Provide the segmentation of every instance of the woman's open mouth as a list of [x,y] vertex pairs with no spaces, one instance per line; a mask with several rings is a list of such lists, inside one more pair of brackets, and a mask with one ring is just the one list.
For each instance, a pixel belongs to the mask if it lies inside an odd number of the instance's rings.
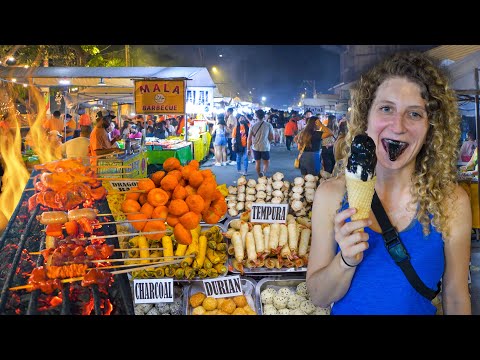
[[398,159],[398,158],[405,150],[409,145],[408,143],[390,139],[385,138],[381,140],[383,146],[386,152],[388,153],[390,161],[394,161]]

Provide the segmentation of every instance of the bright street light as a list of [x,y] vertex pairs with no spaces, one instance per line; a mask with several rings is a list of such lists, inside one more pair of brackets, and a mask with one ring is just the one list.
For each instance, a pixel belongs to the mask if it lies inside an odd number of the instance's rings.
[[264,101],[266,101],[266,97],[264,96],[262,96],[261,100]]
[[218,69],[214,66],[212,68],[212,72],[214,73],[218,73]]

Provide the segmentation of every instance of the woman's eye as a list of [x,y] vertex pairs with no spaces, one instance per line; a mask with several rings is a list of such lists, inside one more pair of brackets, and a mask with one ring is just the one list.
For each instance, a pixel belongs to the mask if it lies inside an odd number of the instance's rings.
[[381,108],[380,106],[380,111],[383,112],[389,112],[391,111],[391,107],[389,106],[382,106]]
[[416,112],[412,111],[414,112],[410,112],[410,117],[413,119],[421,119],[423,118],[423,114],[419,113],[420,112]]

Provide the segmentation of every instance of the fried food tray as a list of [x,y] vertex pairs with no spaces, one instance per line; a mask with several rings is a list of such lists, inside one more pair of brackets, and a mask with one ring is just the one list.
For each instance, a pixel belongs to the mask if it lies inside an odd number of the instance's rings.
[[[239,280],[241,280],[242,289],[248,303],[253,310],[259,315],[259,310],[257,306],[258,302],[256,298],[256,293],[255,291],[257,283],[255,280],[247,277],[243,277]],[[185,305],[185,309],[184,314],[191,315],[193,309],[189,302],[191,296],[198,292],[204,292],[204,287],[202,281],[191,281],[189,285],[184,286],[184,291],[183,300]]]

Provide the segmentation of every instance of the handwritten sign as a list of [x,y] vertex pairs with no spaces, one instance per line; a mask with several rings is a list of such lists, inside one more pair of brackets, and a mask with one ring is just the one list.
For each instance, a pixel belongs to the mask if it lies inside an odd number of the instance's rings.
[[185,114],[185,80],[178,80],[158,79],[156,80],[142,80],[135,81],[135,112],[141,114]]
[[135,304],[148,303],[155,303],[172,302],[174,301],[173,282],[173,278],[165,278],[163,279],[134,279],[134,283],[133,287],[134,293],[134,300]]
[[114,190],[121,191],[127,191],[131,189],[133,187],[137,187],[138,185],[138,181],[128,181],[117,180],[113,181],[110,181],[110,184]]
[[243,294],[240,277],[237,275],[233,276],[229,276],[210,279],[204,279],[203,282],[205,293],[207,297],[221,298],[225,297],[238,296]]
[[253,203],[251,208],[250,217],[250,222],[265,223],[286,223],[287,216],[288,212],[288,204],[279,204],[257,203]]

